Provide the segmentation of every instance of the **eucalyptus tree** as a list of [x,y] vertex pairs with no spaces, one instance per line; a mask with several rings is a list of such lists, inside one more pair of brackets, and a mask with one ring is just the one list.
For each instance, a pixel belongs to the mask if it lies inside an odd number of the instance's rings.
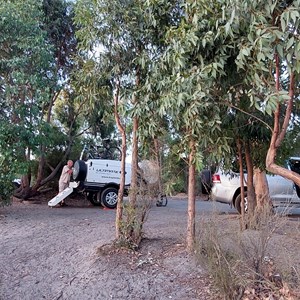
[[[180,4],[181,2],[177,0],[167,1],[145,1],[144,6],[146,27],[150,29],[151,35],[151,52],[147,75],[144,79],[144,83],[140,91],[142,96],[135,110],[138,114],[140,119],[139,134],[141,144],[140,151],[140,156],[142,157],[155,159],[160,170],[159,179],[159,193],[166,193],[163,186],[163,182],[167,179],[162,173],[164,158],[165,154],[173,151],[172,144],[175,144],[174,132],[170,121],[170,116],[166,113],[160,113],[161,94],[159,88],[155,87],[158,78],[155,78],[155,64],[160,58],[169,46],[166,39],[166,35],[170,27],[177,27],[181,21],[182,11]],[[168,173],[172,171],[172,167],[164,171]],[[182,177],[185,177],[184,171]]]
[[[279,100],[284,101],[287,97],[285,92],[276,93],[275,98],[271,85],[266,83],[274,82],[274,72],[269,72],[268,65],[271,50],[276,49],[275,44],[270,43],[273,30],[277,34],[278,40],[273,37],[283,48],[285,44],[285,36],[273,28],[271,23],[277,18],[272,12],[283,12],[287,9],[292,10],[291,14],[283,15],[284,24],[289,24],[286,18],[298,23],[297,1],[258,1],[181,1],[181,20],[177,26],[172,26],[165,37],[167,48],[153,68],[153,76],[149,83],[153,91],[153,78],[157,78],[155,87],[161,92],[159,112],[170,116],[172,125],[181,136],[189,154],[189,182],[188,235],[187,239],[188,249],[192,248],[194,236],[195,218],[194,205],[195,201],[194,180],[196,159],[195,154],[209,147],[211,152],[224,156],[224,150],[229,152],[230,146],[225,135],[222,140],[221,120],[231,115],[233,111],[237,110],[246,114],[251,122],[251,118],[262,121],[262,126],[268,125],[263,114],[271,115]],[[288,33],[292,36],[287,48],[297,49],[297,42],[294,36],[298,34],[296,26],[291,26]],[[250,109],[241,110],[241,97]],[[253,143],[259,141],[259,135],[252,133]],[[240,136],[246,141],[245,131],[239,131]],[[249,126],[248,140],[254,126]],[[253,108],[258,109],[259,117],[255,116]],[[231,140],[237,140],[237,135],[231,136]],[[247,161],[252,165],[249,154]],[[265,77],[259,76],[260,73],[265,73]],[[271,61],[275,58],[271,54]],[[263,97],[264,92],[268,97]],[[238,98],[234,103],[233,98]],[[258,165],[262,163],[254,161]],[[160,5],[165,2],[159,1]]]
[[219,155],[229,149],[227,141],[220,136],[221,126],[221,108],[220,99],[222,99],[226,78],[233,75],[225,70],[231,63],[237,52],[234,46],[234,42],[228,39],[225,30],[218,32],[218,23],[223,29],[230,12],[222,10],[222,1],[214,1],[209,3],[205,1],[181,1],[181,19],[177,26],[170,27],[165,37],[165,41],[168,46],[160,58],[155,63],[152,74],[152,82],[149,81],[149,90],[158,89],[161,93],[158,112],[162,115],[166,114],[170,116],[171,126],[180,137],[182,144],[188,155],[187,159],[189,167],[187,244],[188,249],[192,251],[195,235],[195,175],[196,165],[202,161],[201,151],[209,148],[208,154],[214,151]]
[[[261,196],[263,190],[267,191],[267,187],[264,174],[259,171],[265,169],[265,163],[268,170],[299,183],[299,175],[279,166],[283,160],[295,152],[295,136],[299,135],[297,127],[298,122],[297,109],[297,101],[295,101],[299,96],[299,38],[299,1],[244,1],[228,3],[229,7],[231,6],[232,14],[228,28],[228,33],[233,36],[241,36],[238,44],[239,52],[235,62],[239,71],[245,74],[243,91],[249,97],[248,106],[257,109],[256,113],[252,112],[252,116],[260,114],[257,120],[261,120],[260,130],[266,132],[254,141],[252,155],[259,153],[261,157],[266,158],[266,162],[263,164],[256,154],[255,166],[259,168],[257,174],[264,175],[256,180],[256,191],[258,203],[258,212],[267,203]],[[262,141],[270,143],[268,148],[264,147]],[[263,147],[262,152],[256,150]],[[244,28],[241,33],[240,28]],[[290,148],[288,152],[287,144]],[[265,185],[261,186],[264,181]],[[274,124],[271,130],[272,123]]]
[[[243,90],[248,97],[249,107],[255,107],[259,113],[263,113],[266,117],[259,117],[264,121],[269,120],[264,125],[273,123],[273,128],[268,128],[271,136],[268,140],[270,144],[267,150],[266,166],[269,171],[283,176],[299,184],[299,175],[278,165],[282,152],[288,155],[287,150],[283,148],[284,138],[288,130],[288,136],[295,135],[297,118],[295,109],[293,114],[292,111],[295,106],[295,99],[300,95],[297,91],[299,84],[299,73],[300,69],[299,60],[299,13],[300,1],[232,1],[227,4],[228,10],[231,6],[232,15],[227,29],[229,36],[240,36],[238,45],[239,53],[235,62],[239,71],[245,74],[243,82],[246,88]],[[257,180],[258,186],[263,180]],[[261,198],[260,207],[264,204]],[[275,164],[275,157],[278,163]],[[239,28],[244,28],[242,32]],[[260,167],[264,168],[260,162]]]
[[[86,62],[94,65],[94,69],[102,78],[106,78],[109,82],[108,84],[111,88],[111,96],[106,105],[107,109],[112,106],[115,99],[115,113],[118,126],[122,133],[123,139],[123,149],[126,150],[124,129],[125,123],[121,124],[121,117],[125,117],[121,113],[125,111],[125,116],[132,121],[132,130],[131,134],[132,146],[132,175],[131,182],[130,203],[135,207],[138,188],[137,172],[138,166],[138,135],[142,133],[139,129],[139,124],[142,120],[145,113],[149,108],[144,108],[143,95],[143,86],[148,73],[151,61],[155,56],[157,49],[156,43],[161,37],[160,27],[154,27],[147,18],[145,12],[146,7],[144,1],[97,1],[79,0],[77,4],[76,21],[80,28],[78,32],[81,47],[89,57]],[[157,7],[153,7],[152,16],[156,22],[163,23],[159,20],[165,20],[164,16],[165,12],[159,15]],[[119,210],[121,203],[119,201],[117,218],[121,218],[121,213]],[[117,237],[120,220],[116,220],[117,226]]]
[[[268,170],[292,180],[300,185],[300,175],[281,167],[275,163],[277,152],[290,126],[292,126],[291,120],[295,99],[300,96],[298,94],[300,66],[299,53],[300,48],[299,33],[300,15],[299,11],[300,7],[300,1],[268,1],[269,7],[265,6],[262,7],[264,15],[256,14],[251,16],[252,30],[249,30],[248,40],[245,41],[244,50],[239,59],[242,68],[253,68],[248,78],[253,81],[254,88],[252,100],[259,106],[272,107],[271,113],[273,117],[273,125],[272,136],[266,160],[266,165]],[[262,97],[261,92],[268,90]]]
[[[111,86],[111,102],[106,106],[113,105],[113,97],[112,93],[114,89],[118,90],[117,94],[126,94],[125,99],[130,97],[132,101],[132,105],[137,102],[137,97],[136,90],[140,83],[141,73],[141,69],[139,63],[135,61],[140,54],[144,43],[142,39],[139,25],[141,14],[139,2],[134,3],[131,1],[94,1],[82,0],[77,2],[76,20],[79,25],[80,29],[77,34],[81,42],[81,48],[85,50],[93,52],[98,51],[90,61],[94,60],[95,67],[99,71],[99,75],[108,79]],[[137,179],[137,133],[138,119],[134,116],[133,137],[133,147],[132,164],[133,168],[132,177],[132,189],[136,189]]]
[[[43,121],[39,121],[41,111],[44,103],[44,99],[48,94],[48,89],[56,84],[55,80],[51,77],[52,69],[51,65],[53,54],[53,50],[49,43],[45,43],[46,34],[40,26],[43,16],[41,7],[35,0],[27,0],[22,2],[12,1],[1,1],[0,11],[1,17],[0,25],[2,34],[0,39],[1,59],[0,77],[1,81],[1,125],[3,138],[1,140],[1,155],[4,160],[12,160],[20,166],[18,173],[24,174],[29,165],[32,149],[35,149],[39,142],[39,138],[37,132],[43,131]],[[27,177],[24,184],[28,190],[29,185],[29,178]]]
[[[297,136],[297,111],[292,112],[293,103],[298,94],[295,95],[295,88],[299,86],[299,63],[297,50],[299,43],[297,39],[299,28],[299,1],[231,1],[224,4],[224,9],[231,11],[231,17],[225,26],[228,36],[235,40],[238,54],[234,62],[237,68],[237,72],[243,74],[243,78],[240,82],[232,86],[226,94],[230,96],[227,100],[230,107],[236,104],[231,99],[244,97],[249,108],[242,111],[240,106],[236,108],[248,115],[249,121],[252,120],[250,126],[242,134],[244,140],[251,141],[253,161],[256,173],[260,177],[256,179],[257,212],[268,202],[263,196],[268,189],[264,174],[265,164],[261,160],[267,156],[266,163],[268,170],[293,180],[297,182],[298,175],[275,164],[275,156],[278,163],[282,162],[282,152],[287,156],[293,151],[292,140],[287,141],[283,139],[288,130],[288,136]],[[283,143],[289,143],[290,151],[283,147]],[[252,176],[248,168],[248,183]],[[270,147],[266,146],[270,141]],[[273,129],[270,127],[273,122]]]
[[[72,56],[76,48],[76,41],[74,37],[74,29],[72,22],[71,4],[64,0],[42,1],[27,0],[23,1],[1,1],[0,5],[1,21],[0,25],[2,34],[0,42],[1,56],[1,66],[0,70],[2,107],[1,112],[1,119],[4,137],[1,141],[5,145],[1,149],[1,155],[4,161],[14,159],[14,165],[18,165],[18,170],[14,170],[14,174],[23,174],[21,186],[16,195],[25,198],[35,194],[41,186],[53,178],[59,169],[61,162],[56,165],[50,175],[45,178],[45,168],[50,163],[45,161],[45,153],[49,153],[51,149],[57,149],[55,143],[59,142],[65,152],[65,156],[69,156],[71,142],[65,134],[58,129],[57,123],[52,123],[52,112],[53,106],[61,91],[68,81],[70,69],[72,69]],[[36,159],[38,163],[37,173],[33,174]],[[31,184],[31,177],[35,176],[35,182]]]
[[[101,78],[107,81],[108,97],[103,99],[102,102],[107,111],[111,111],[110,107],[115,106],[114,112],[116,119],[117,125],[122,135],[122,159],[121,182],[119,190],[116,221],[116,238],[120,239],[120,229],[123,211],[122,210],[122,195],[124,187],[125,169],[126,137],[126,133],[120,115],[120,100],[121,96],[126,101],[131,97],[133,106],[137,101],[136,90],[140,80],[140,70],[139,65],[134,62],[137,56],[137,52],[141,51],[142,43],[139,39],[138,32],[135,34],[136,25],[139,17],[135,12],[139,5],[135,5],[130,1],[95,1],[81,0],[77,2],[76,11],[76,21],[80,28],[77,33],[80,43],[80,47],[84,53],[84,58],[85,64],[91,66],[90,72],[83,74],[83,78],[89,78],[96,81]],[[132,159],[132,190],[131,197],[136,196],[137,174],[137,127],[138,121],[136,117],[135,118],[133,129],[133,135],[134,143]],[[100,87],[94,84],[95,89],[93,88],[86,91],[89,97],[99,93]],[[131,202],[135,202],[134,198]]]

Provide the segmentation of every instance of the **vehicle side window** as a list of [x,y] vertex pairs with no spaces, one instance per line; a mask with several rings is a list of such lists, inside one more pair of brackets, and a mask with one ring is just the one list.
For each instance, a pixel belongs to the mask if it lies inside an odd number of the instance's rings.
[[290,169],[295,172],[299,174],[300,174],[300,161],[296,160],[290,160],[289,165],[290,165]]

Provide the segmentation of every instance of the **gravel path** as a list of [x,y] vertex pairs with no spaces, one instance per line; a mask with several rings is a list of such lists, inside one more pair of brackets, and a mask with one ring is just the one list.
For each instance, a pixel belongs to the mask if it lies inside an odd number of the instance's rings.
[[20,299],[24,300],[43,299],[105,299],[181,299],[213,299],[210,290],[210,284],[201,268],[196,265],[194,260],[184,251],[184,237],[186,229],[186,209],[181,208],[187,205],[185,200],[171,200],[167,207],[153,207],[145,227],[146,238],[143,242],[141,250],[136,253],[130,253],[123,251],[112,253],[99,251],[99,247],[111,243],[115,234],[115,210],[106,210],[91,206],[84,202],[74,204],[69,200],[69,206],[62,208],[49,208],[46,202],[35,204],[13,203],[11,207],[0,208],[0,234],[1,238],[0,249],[0,300]]

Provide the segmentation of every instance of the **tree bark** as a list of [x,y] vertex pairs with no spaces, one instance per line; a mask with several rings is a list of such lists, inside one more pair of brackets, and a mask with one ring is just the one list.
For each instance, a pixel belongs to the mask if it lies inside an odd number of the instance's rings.
[[132,148],[132,152],[131,171],[131,177],[130,196],[129,194],[130,203],[134,206],[136,205],[138,186],[137,178],[138,170],[138,139],[137,135],[138,125],[138,118],[134,116],[133,123],[133,129]]
[[272,208],[271,198],[270,200],[268,184],[266,176],[266,172],[258,168],[254,168],[254,180],[256,196],[257,201],[257,205],[255,209],[255,216],[256,217],[251,220],[251,228],[254,229],[260,229],[262,224],[265,222],[266,218],[268,219],[270,215],[274,214],[273,213]]
[[243,159],[242,158],[242,144],[239,138],[238,137],[237,143],[238,155],[239,167],[240,179],[241,197],[241,217],[240,224],[241,230],[244,230],[246,228],[245,219],[245,199],[244,180]]
[[268,184],[266,176],[266,172],[258,168],[254,168],[254,176],[255,188],[257,203],[256,209],[256,213],[260,213],[261,212],[267,207],[271,207],[271,201],[269,195],[269,191]]
[[[46,162],[45,155],[46,149],[45,145],[41,145],[40,147],[40,151],[41,155],[39,161],[37,176],[36,182],[32,188],[32,192],[35,193],[37,192],[39,188],[44,184],[42,184],[44,177],[44,173]],[[51,114],[53,106],[59,94],[59,92],[55,92],[53,97],[49,100],[50,102],[47,109],[47,116],[46,121],[49,125],[51,121]]]
[[195,141],[191,139],[189,146],[190,151],[189,158],[189,165],[188,192],[188,214],[187,235],[187,251],[192,252],[194,248],[195,238],[195,165],[194,161],[195,155]]
[[[134,115],[133,120],[133,127],[132,136],[133,134],[132,143],[132,151],[131,172],[131,181],[130,192],[129,197],[131,205],[135,206],[136,204],[138,188],[138,179],[137,181],[138,175],[138,123],[138,117]],[[140,76],[139,67],[136,72],[136,87],[138,87],[140,83]],[[132,99],[133,105],[135,105],[138,101],[135,93],[134,92]]]
[[248,217],[251,218],[254,216],[255,209],[256,203],[255,192],[254,183],[253,176],[254,178],[253,168],[253,164],[251,156],[250,146],[248,142],[246,142],[245,145],[245,153],[247,169],[247,192],[248,212]]
[[[159,168],[158,179],[158,185],[159,195],[162,195],[163,193],[162,179],[161,170],[162,169],[161,156],[159,142],[160,141],[156,138],[154,138],[154,143],[155,155],[155,159],[157,164]],[[159,198],[158,200],[160,200]]]
[[[274,122],[272,134],[270,143],[266,158],[266,169],[274,174],[280,175],[285,178],[293,181],[298,185],[300,185],[300,175],[292,171],[280,166],[275,163],[276,153],[277,155],[277,150],[280,146],[285,136],[288,126],[292,111],[294,94],[294,88],[295,82],[294,73],[290,73],[289,95],[289,99],[286,104],[286,107],[284,119],[281,129],[280,128],[280,112],[281,106],[279,102],[276,110],[274,113]],[[277,54],[275,54],[276,72],[276,89],[278,93],[280,90],[280,68],[279,59]]]
[[121,234],[121,224],[123,213],[123,200],[125,184],[125,170],[126,148],[126,134],[124,126],[122,124],[119,113],[118,112],[119,101],[120,81],[118,80],[117,79],[116,90],[114,97],[114,114],[117,126],[119,131],[120,131],[122,138],[121,155],[122,153],[121,160],[121,173],[120,184],[118,194],[117,206],[116,217],[116,239],[119,239]]

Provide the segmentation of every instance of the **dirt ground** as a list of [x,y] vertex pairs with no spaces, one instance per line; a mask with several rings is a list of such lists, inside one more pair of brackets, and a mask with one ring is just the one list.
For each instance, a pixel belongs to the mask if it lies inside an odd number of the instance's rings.
[[[33,203],[19,202],[15,201],[12,206],[0,208],[0,300],[62,299],[79,300],[91,299],[150,300],[154,299],[197,300],[214,300],[219,299],[208,275],[184,249],[187,219],[186,198],[170,198],[167,207],[152,207],[144,228],[145,236],[139,251],[130,253],[121,249],[115,252],[103,251],[113,240],[115,235],[115,210],[108,210],[90,205],[86,200],[76,198],[67,200],[69,206],[61,208],[48,208],[47,203],[48,199],[40,199]],[[288,218],[284,226],[280,230],[273,248],[280,249],[283,258],[281,262],[294,268],[297,273],[300,269],[300,229],[299,216]],[[238,227],[238,217],[235,212],[227,211],[218,213],[220,225],[230,229]],[[206,218],[210,218],[210,212],[198,210],[197,223]],[[203,205],[211,205],[198,198],[197,207]]]
[[0,232],[1,236],[0,253],[0,300],[21,299],[105,299],[216,299],[211,297],[210,282],[202,269],[196,265],[194,259],[187,254],[184,247],[184,238],[186,227],[186,210],[174,207],[171,202],[165,207],[154,207],[150,213],[145,228],[145,238],[140,251],[133,253],[122,251],[112,254],[102,253],[99,248],[112,242],[115,235],[115,210],[107,210],[92,206],[85,200],[67,199],[68,207],[58,208],[49,208],[45,200],[38,201],[33,204],[14,202],[12,206],[0,209]]

